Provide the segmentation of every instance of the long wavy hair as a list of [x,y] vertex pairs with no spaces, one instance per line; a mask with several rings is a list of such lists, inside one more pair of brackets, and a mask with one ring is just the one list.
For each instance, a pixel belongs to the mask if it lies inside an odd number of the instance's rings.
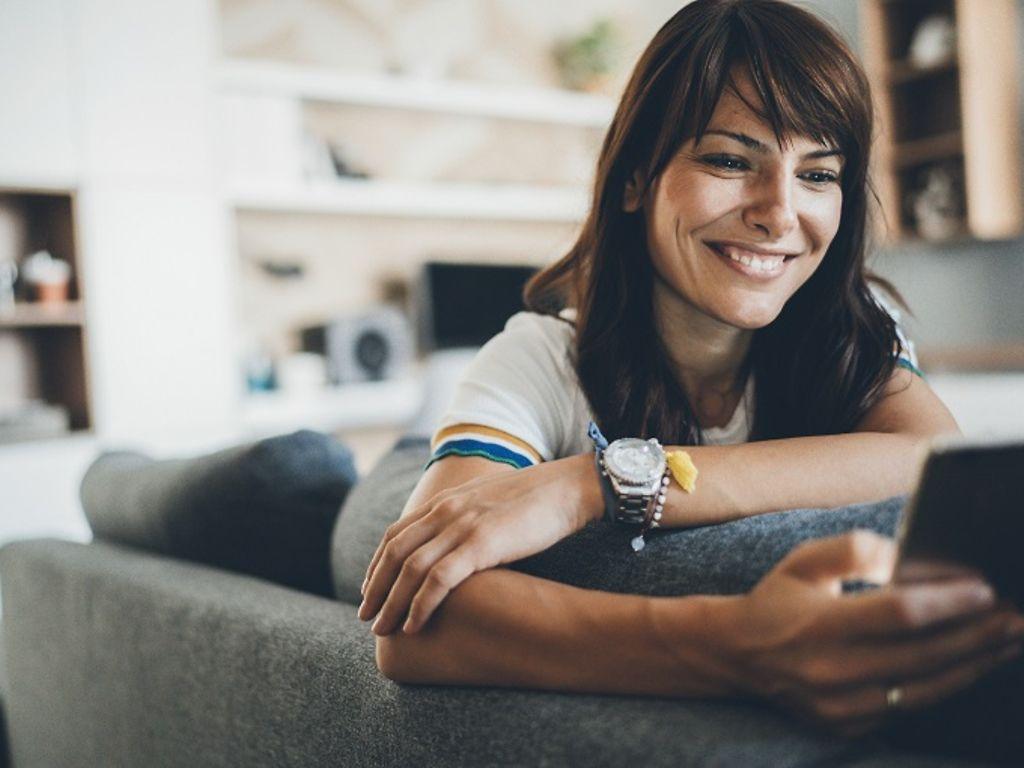
[[873,121],[869,87],[862,69],[842,39],[827,25],[808,12],[780,0],[698,0],[682,8],[657,33],[635,66],[605,138],[598,160],[590,212],[573,247],[565,256],[533,277],[524,288],[524,304],[532,311],[553,315],[566,307],[576,307],[574,366],[595,418],[609,439],[624,436],[658,437],[667,444],[699,445],[702,429],[688,398],[671,369],[669,354],[657,331],[652,297],[653,267],[647,247],[643,211],[624,212],[626,185],[638,175],[637,195],[642,198],[686,140],[702,136],[735,67],[745,69],[764,107],[761,113],[781,143],[786,136],[805,136],[841,149],[843,157],[841,224],[820,265],[770,324],[755,331],[743,372],[756,380],[752,440],[849,432],[879,398],[895,367],[896,326],[889,314],[876,302],[867,281],[877,282],[903,305],[893,286],[865,270],[869,192],[868,167]]

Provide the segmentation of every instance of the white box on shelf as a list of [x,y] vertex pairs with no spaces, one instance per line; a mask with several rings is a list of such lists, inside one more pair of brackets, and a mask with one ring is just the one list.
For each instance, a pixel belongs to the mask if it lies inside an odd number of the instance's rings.
[[242,410],[242,425],[244,432],[253,437],[262,437],[304,429],[328,432],[383,427],[402,429],[412,421],[421,408],[424,392],[422,377],[411,376],[392,380],[349,384],[326,388],[316,393],[300,393],[279,392],[251,393],[244,400]]

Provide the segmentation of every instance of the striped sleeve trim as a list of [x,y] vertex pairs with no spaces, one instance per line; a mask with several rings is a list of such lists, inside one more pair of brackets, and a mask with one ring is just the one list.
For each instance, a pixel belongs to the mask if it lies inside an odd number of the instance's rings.
[[460,424],[444,428],[436,433],[432,441],[433,449],[431,459],[424,467],[424,471],[435,462],[448,455],[477,456],[521,468],[541,463],[542,459],[539,453],[526,442],[503,431],[481,425],[469,424]]
[[921,378],[924,379],[925,377],[922,371],[910,360],[904,357],[899,357],[897,360],[897,366],[907,369]]

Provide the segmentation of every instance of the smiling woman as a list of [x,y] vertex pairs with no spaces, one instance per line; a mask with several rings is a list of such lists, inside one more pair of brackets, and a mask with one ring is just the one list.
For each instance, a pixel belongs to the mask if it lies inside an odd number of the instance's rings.
[[865,270],[871,103],[865,76],[842,40],[822,22],[793,4],[771,0],[696,0],[663,25],[636,65],[600,152],[590,213],[572,250],[527,284],[527,307],[480,351],[463,378],[433,440],[433,456],[397,523],[389,528],[368,567],[360,618],[375,618],[380,668],[397,680],[684,696],[758,696],[847,734],[878,727],[892,707],[920,709],[950,695],[1019,651],[1024,621],[1015,610],[995,605],[987,584],[963,575],[923,586],[898,584],[857,596],[842,596],[842,579],[889,580],[893,565],[892,543],[863,533],[814,542],[796,550],[747,595],[728,597],[648,598],[575,589],[495,567],[530,556],[598,519],[643,529],[634,548],[652,528],[703,526],[784,509],[839,506],[907,493],[914,483],[921,449],[936,435],[958,431],[956,423],[916,371],[913,351],[869,281],[898,294]]

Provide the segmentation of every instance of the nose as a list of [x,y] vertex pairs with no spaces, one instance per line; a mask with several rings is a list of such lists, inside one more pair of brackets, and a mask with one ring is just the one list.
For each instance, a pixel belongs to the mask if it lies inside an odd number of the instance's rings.
[[794,204],[794,182],[783,173],[769,173],[756,179],[751,189],[751,196],[743,212],[744,223],[752,229],[760,230],[772,240],[777,240],[788,234],[797,225],[797,216]]

